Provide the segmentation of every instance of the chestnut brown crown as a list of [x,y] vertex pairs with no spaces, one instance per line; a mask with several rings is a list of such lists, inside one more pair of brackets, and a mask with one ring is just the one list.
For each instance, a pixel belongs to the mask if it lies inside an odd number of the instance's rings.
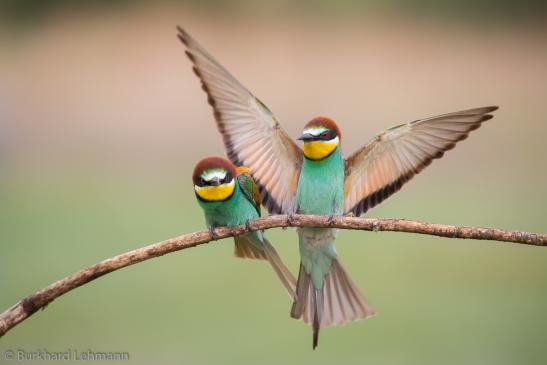
[[327,130],[319,135],[314,136],[304,133],[299,139],[304,141],[315,140],[330,140],[336,137],[341,141],[341,132],[337,124],[331,119],[326,117],[318,116],[309,121],[304,127],[304,131],[316,128],[320,128],[322,127]]
[[199,185],[203,183],[200,179],[202,179],[202,174],[204,171],[216,169],[222,169],[228,172],[227,177],[233,178],[237,175],[236,171],[236,167],[228,160],[222,157],[213,156],[205,158],[199,161],[196,165],[193,172],[192,179],[194,185]]

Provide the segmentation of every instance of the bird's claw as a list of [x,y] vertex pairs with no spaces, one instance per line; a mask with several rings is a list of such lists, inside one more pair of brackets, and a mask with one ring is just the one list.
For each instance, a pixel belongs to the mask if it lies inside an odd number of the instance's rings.
[[334,226],[335,222],[335,220],[336,216],[333,214],[331,215],[330,215],[327,221],[327,222],[329,226],[330,227]]
[[287,222],[289,226],[292,226],[294,221],[293,213],[289,213],[287,216]]
[[209,230],[209,235],[210,233],[211,240],[216,241],[218,239],[218,235],[215,232],[215,228],[211,226],[208,230]]
[[249,219],[245,221],[245,226],[248,231],[252,231],[252,227],[251,226],[250,221]]

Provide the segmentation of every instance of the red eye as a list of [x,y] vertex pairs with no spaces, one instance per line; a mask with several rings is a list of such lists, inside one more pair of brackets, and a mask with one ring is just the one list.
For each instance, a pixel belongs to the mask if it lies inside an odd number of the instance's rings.
[[321,136],[323,139],[327,139],[328,137],[328,133],[324,132],[321,134]]

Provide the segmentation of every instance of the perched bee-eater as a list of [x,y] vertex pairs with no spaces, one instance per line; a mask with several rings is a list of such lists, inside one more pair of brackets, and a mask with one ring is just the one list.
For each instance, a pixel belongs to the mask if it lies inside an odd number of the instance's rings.
[[[489,114],[498,107],[484,107],[451,113],[398,125],[381,133],[345,160],[342,155],[340,130],[333,120],[323,117],[315,118],[305,125],[302,135],[298,139],[303,141],[303,149],[299,148],[282,129],[277,119],[262,101],[256,98],[189,35],[179,27],[178,37],[186,46],[186,52],[214,110],[214,115],[229,157],[234,163],[249,166],[260,190],[264,205],[270,213],[290,215],[294,213],[330,215],[331,219],[342,214],[360,215],[381,202],[397,191],[418,172],[468,136],[470,132],[493,117]],[[298,228],[301,264],[291,316],[313,326],[313,348],[317,347],[319,328],[370,317],[374,312],[340,264],[334,245],[336,233],[334,229]]]
[[[206,223],[214,238],[214,228],[220,226],[235,226],[245,224],[250,220],[260,217],[260,197],[258,189],[247,167],[236,167],[229,161],[220,157],[210,157],[202,160],[195,166],[192,178],[197,199],[204,212]],[[271,265],[286,289],[291,299],[295,300],[295,278],[281,260],[275,249],[265,237],[261,231],[254,231],[235,237],[235,248],[234,253],[236,257],[263,260],[267,260]]]

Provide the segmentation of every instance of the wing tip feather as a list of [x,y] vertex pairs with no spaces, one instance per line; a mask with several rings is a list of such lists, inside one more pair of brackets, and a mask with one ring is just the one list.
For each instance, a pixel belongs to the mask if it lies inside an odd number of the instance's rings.
[[191,38],[188,32],[187,32],[179,25],[176,26],[177,32],[178,30],[177,36],[182,43],[189,47],[189,45]]

